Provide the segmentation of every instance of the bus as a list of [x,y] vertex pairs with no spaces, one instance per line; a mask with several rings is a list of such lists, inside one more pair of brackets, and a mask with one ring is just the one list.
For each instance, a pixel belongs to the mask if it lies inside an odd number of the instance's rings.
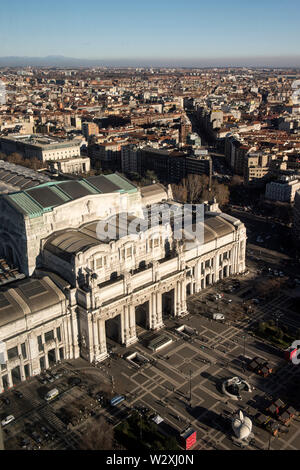
[[112,406],[116,406],[125,400],[125,397],[120,395],[119,395],[115,397],[110,401],[110,405]]

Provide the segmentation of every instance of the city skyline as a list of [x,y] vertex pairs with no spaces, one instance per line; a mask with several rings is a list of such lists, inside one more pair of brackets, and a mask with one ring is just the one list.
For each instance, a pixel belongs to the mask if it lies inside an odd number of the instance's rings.
[[54,1],[47,5],[41,5],[35,0],[30,0],[26,5],[17,0],[12,8],[11,4],[3,4],[0,22],[1,57],[22,57],[37,58],[51,56],[62,56],[80,61],[103,62],[103,65],[126,65],[213,66],[300,66],[300,58],[298,48],[300,37],[297,21],[300,11],[300,6],[298,2],[291,0],[284,4],[276,0],[272,2],[267,0],[262,5],[256,0],[249,5],[242,5],[237,0],[217,1],[212,4],[190,0],[184,3],[154,0],[150,6],[141,5],[134,0],[125,3],[118,0],[112,4],[91,0],[82,4],[72,3],[68,0],[62,2]]

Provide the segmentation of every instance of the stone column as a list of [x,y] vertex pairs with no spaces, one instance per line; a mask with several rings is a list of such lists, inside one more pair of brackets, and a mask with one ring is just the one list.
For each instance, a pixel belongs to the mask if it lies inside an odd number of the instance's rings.
[[174,316],[177,317],[181,312],[182,296],[181,281],[177,281],[176,284],[176,286],[174,292]]
[[150,293],[149,302],[149,329],[154,329],[153,308],[153,295],[154,294]]
[[107,358],[108,355],[107,350],[106,337],[105,320],[98,320],[96,323],[95,327],[97,328],[97,333],[99,344],[98,351],[96,359],[97,363]]
[[65,350],[65,357],[66,359],[70,358],[70,343],[72,343],[72,342],[69,337],[68,326],[68,318],[67,316],[63,318],[62,329],[61,333],[62,335],[63,343]]
[[3,385],[2,377],[0,374],[0,392],[1,394],[4,390]]
[[123,306],[123,311],[122,315],[123,321],[121,322],[121,326],[123,326],[123,333],[122,333],[124,345],[127,345],[127,343],[129,340],[130,336],[129,323],[128,306],[126,305]]
[[99,340],[98,327],[98,323],[97,318],[93,314],[92,321],[93,337],[94,353],[93,362],[97,362],[97,360],[99,352]]
[[186,283],[184,279],[181,282],[181,296],[180,313],[181,315],[187,313],[186,295]]
[[24,366],[23,360],[21,358],[20,363],[20,371],[21,381],[25,381],[26,380]]
[[127,347],[134,343],[138,341],[138,339],[136,335],[136,326],[135,311],[135,307],[133,304],[129,304],[124,306],[124,310],[125,336],[125,346]]
[[195,284],[193,278],[192,279],[190,286],[190,291],[191,295],[194,295],[194,288]]
[[56,328],[54,328],[54,332],[55,348],[55,355],[56,361],[57,363],[60,359],[59,349],[57,335]]
[[136,323],[135,306],[131,304],[130,303],[128,307],[129,317],[129,322],[130,338],[130,342],[131,344],[136,342],[138,339],[136,335]]
[[72,307],[71,310],[70,324],[71,328],[70,335],[70,346],[72,343],[73,354],[73,358],[78,358],[80,355],[80,350],[78,342],[78,329],[77,316],[76,312],[75,307]]
[[196,265],[195,266],[195,273],[194,278],[195,276],[195,282],[194,293],[198,293],[201,289],[201,262],[198,261]]
[[154,329],[157,330],[163,327],[162,308],[162,294],[161,292],[157,292],[154,296],[156,299],[156,304],[157,308],[156,312]]
[[151,292],[150,297],[149,307],[150,327],[152,330],[156,330],[157,328],[157,321],[158,305],[156,292]]
[[89,362],[93,362],[94,356],[94,340],[93,315],[90,313],[88,313],[86,320],[87,333],[86,344],[86,350],[88,357]]
[[45,369],[48,369],[49,367],[48,351],[48,349],[44,343],[44,357]]
[[8,387],[11,388],[13,387],[12,375],[10,370],[8,368],[7,372],[8,380]]

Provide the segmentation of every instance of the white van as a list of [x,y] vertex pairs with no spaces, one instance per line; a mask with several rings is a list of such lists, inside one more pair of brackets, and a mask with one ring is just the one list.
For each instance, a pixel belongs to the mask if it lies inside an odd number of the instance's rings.
[[46,401],[50,401],[59,395],[59,390],[56,388],[53,389],[46,394],[44,398]]
[[10,415],[8,416],[4,419],[1,422],[2,426],[6,426],[7,425],[16,419],[15,418],[13,415]]
[[212,319],[213,317],[213,320],[219,321],[223,321],[225,320],[225,316],[222,314],[218,313],[214,313]]

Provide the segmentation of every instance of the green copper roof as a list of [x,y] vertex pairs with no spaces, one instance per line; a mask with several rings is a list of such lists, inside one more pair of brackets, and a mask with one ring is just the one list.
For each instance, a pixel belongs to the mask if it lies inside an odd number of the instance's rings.
[[90,195],[113,193],[113,192],[130,193],[137,192],[137,188],[126,179],[119,174],[115,173],[110,175],[100,175],[98,180],[96,176],[89,181],[86,179],[78,180],[52,181],[18,192],[2,196],[6,199],[20,212],[30,218],[38,217],[58,206],[71,201]]
[[58,186],[55,185],[51,187],[52,192],[53,191],[66,202],[73,200]]
[[126,179],[120,175],[116,173],[115,174],[105,175],[105,178],[109,180],[111,182],[120,187],[120,189],[124,191],[125,192],[136,192],[137,190],[137,188],[131,183]]
[[18,192],[20,193],[16,193],[6,196],[5,197],[12,201],[18,210],[19,209],[24,215],[28,215],[30,218],[35,217],[41,216],[43,213],[43,208],[35,201],[25,192]]

